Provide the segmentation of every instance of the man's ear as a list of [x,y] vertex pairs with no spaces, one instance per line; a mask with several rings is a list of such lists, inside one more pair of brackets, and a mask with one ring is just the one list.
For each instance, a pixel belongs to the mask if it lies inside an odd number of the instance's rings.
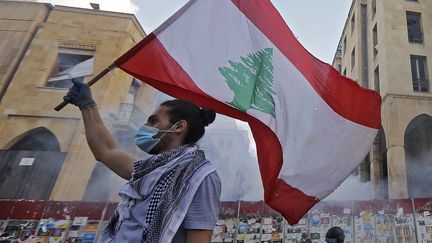
[[176,127],[174,129],[175,132],[182,133],[188,129],[188,124],[186,120],[180,120],[179,122],[178,120]]

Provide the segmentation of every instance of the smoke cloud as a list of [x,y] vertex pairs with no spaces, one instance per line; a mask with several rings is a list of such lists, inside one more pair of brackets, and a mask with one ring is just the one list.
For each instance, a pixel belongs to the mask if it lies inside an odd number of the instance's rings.
[[201,147],[206,153],[207,158],[217,167],[217,171],[222,183],[222,192],[221,199],[225,201],[242,200],[247,200],[254,201],[263,199],[263,188],[259,171],[258,162],[256,156],[255,144],[248,126],[245,122],[239,126],[239,122],[233,119],[218,114],[215,123],[210,126],[200,144]]
[[371,182],[363,183],[358,176],[349,176],[335,191],[325,198],[325,200],[337,200],[341,201],[350,200],[370,200],[374,198],[374,193],[373,186]]
[[407,176],[408,192],[410,197],[424,198],[432,196],[432,186],[431,188],[432,180],[432,151],[423,150],[413,155],[406,156],[407,162]]

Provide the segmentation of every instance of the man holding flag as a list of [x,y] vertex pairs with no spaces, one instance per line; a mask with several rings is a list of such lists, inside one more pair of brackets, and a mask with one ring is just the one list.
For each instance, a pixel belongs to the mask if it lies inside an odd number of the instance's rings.
[[264,199],[267,204],[282,214],[291,225],[297,223],[308,210],[338,187],[366,156],[380,126],[380,110],[381,98],[376,92],[362,88],[350,79],[341,76],[334,68],[316,59],[301,46],[269,0],[252,1],[246,0],[214,0],[206,1],[190,0],[187,4],[155,31],[113,63],[111,67],[118,67],[163,92],[180,99],[188,99],[200,106],[210,108],[219,113],[248,122],[255,138],[260,169],[264,190]]
[[204,134],[204,128],[214,121],[215,117],[214,111],[200,108],[191,102],[183,100],[173,100],[164,102],[147,120],[145,124],[138,131],[135,137],[136,146],[153,156],[145,160],[136,160],[118,149],[115,141],[103,123],[88,85],[72,79],[74,85],[69,91],[64,100],[77,106],[82,112],[87,142],[96,159],[104,164],[114,172],[123,178],[130,181],[119,191],[121,200],[116,210],[102,236],[102,242],[174,242],[179,243],[210,242],[212,231],[217,219],[219,208],[221,184],[215,168],[205,157],[204,152],[197,147],[196,143]]

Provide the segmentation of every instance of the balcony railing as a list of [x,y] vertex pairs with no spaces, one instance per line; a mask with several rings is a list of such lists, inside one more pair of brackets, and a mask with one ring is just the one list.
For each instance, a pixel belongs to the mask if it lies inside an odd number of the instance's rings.
[[127,123],[137,128],[146,122],[145,121],[146,116],[145,114],[139,107],[134,104],[125,103],[121,103],[117,114],[116,117],[117,122]]
[[427,79],[414,79],[413,82],[413,90],[419,92],[429,92],[429,80]]
[[409,42],[418,43],[423,43],[424,40],[423,36],[423,32],[417,31],[408,31]]

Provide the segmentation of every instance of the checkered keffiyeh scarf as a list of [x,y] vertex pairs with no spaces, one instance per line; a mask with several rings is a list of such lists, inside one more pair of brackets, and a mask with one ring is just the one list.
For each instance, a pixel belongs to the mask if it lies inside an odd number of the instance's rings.
[[134,189],[139,192],[143,185],[144,176],[176,159],[175,165],[169,167],[162,175],[152,190],[153,190],[147,211],[146,220],[148,227],[144,229],[142,237],[143,242],[147,242],[152,243],[159,242],[159,237],[165,226],[165,224],[169,219],[176,207],[183,198],[190,178],[202,167],[209,163],[205,158],[204,152],[198,149],[192,150],[186,145],[149,158],[143,161],[138,161],[134,163],[134,168],[132,178],[129,182]]

